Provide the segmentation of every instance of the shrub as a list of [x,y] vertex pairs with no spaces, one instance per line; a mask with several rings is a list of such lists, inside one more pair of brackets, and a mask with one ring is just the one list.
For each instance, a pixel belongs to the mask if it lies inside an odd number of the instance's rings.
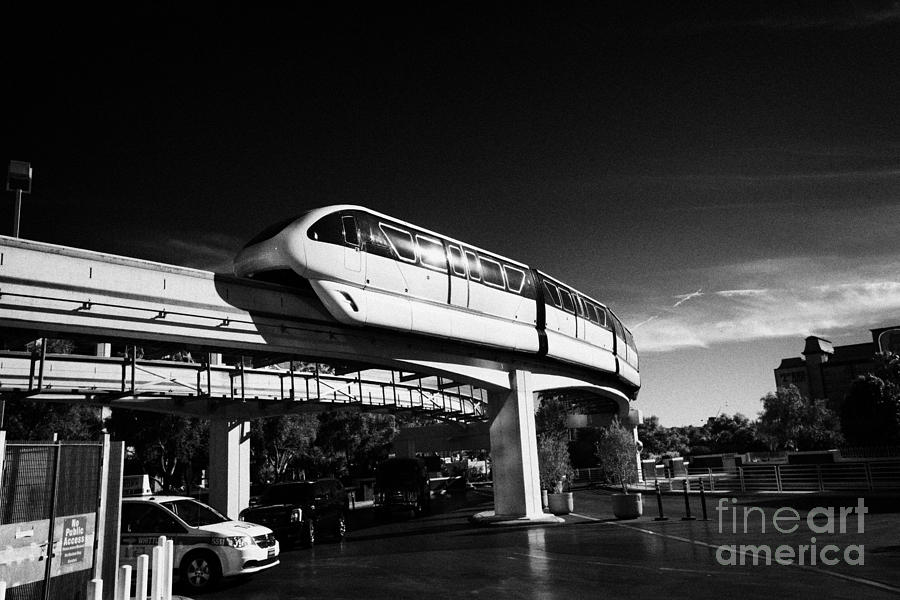
[[538,435],[538,453],[540,482],[542,489],[552,490],[556,493],[561,493],[566,485],[574,476],[574,472],[571,466],[567,439],[561,435],[552,433],[543,433]]
[[627,494],[627,483],[635,482],[638,476],[636,461],[637,449],[632,432],[621,425],[617,417],[612,422],[608,427],[603,429],[600,441],[596,445],[596,457],[607,481],[622,486],[623,492]]

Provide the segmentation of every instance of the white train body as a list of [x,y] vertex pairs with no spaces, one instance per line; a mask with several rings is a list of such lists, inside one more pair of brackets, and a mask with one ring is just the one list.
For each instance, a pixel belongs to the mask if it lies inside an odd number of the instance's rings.
[[521,263],[361,207],[341,205],[315,209],[291,221],[273,226],[252,240],[235,258],[236,275],[291,284],[309,285],[334,318],[345,324],[381,327],[538,354],[612,373],[635,388],[640,386],[638,356],[630,333],[607,307],[546,274]]

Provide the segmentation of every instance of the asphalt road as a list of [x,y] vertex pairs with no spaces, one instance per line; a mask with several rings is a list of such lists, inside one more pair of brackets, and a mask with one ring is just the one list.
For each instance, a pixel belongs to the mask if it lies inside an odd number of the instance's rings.
[[[471,514],[492,508],[491,498],[471,492],[437,501],[433,514],[416,520],[400,515],[387,522],[376,522],[371,510],[355,511],[351,532],[343,542],[318,544],[315,548],[283,551],[280,565],[256,576],[227,581],[202,598],[212,600],[324,599],[519,598],[537,599],[608,598],[824,598],[871,599],[900,597],[900,504],[895,497],[867,498],[863,531],[859,533],[856,513],[848,513],[858,498],[810,495],[742,497],[736,505],[726,496],[720,505],[739,509],[730,523],[731,512],[715,512],[718,498],[708,498],[709,520],[683,521],[684,501],[680,495],[665,496],[665,512],[672,518],[658,522],[655,496],[645,497],[645,516],[633,521],[613,520],[607,491],[591,489],[575,492],[575,512],[561,524],[526,527],[475,526],[468,521]],[[846,507],[845,530],[842,534],[836,517],[834,534],[822,533],[830,522],[826,511],[813,521],[814,532],[805,519],[812,508]],[[765,563],[763,547],[789,546],[795,557],[792,564],[752,565],[754,552]],[[772,517],[779,508],[781,530],[797,526],[791,534],[773,530]],[[753,551],[730,553],[720,546],[756,545]],[[749,513],[746,531],[743,525],[743,507],[763,507]],[[838,559],[838,564],[822,564],[821,548],[833,545],[825,554],[826,563]],[[699,498],[691,497],[693,514],[700,515]],[[809,565],[811,545],[816,544],[817,562]],[[850,548],[849,565],[844,559],[847,548],[862,545],[862,553]],[[804,552],[805,565],[798,564],[798,552]],[[798,512],[797,522],[791,522],[792,509]]]

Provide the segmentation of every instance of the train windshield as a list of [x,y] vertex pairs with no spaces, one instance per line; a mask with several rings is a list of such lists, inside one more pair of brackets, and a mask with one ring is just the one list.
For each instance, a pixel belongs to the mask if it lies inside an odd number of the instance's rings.
[[303,213],[303,214],[286,219],[268,227],[261,232],[244,245],[244,248],[260,243],[273,237],[282,231],[289,225],[303,216],[308,213]]

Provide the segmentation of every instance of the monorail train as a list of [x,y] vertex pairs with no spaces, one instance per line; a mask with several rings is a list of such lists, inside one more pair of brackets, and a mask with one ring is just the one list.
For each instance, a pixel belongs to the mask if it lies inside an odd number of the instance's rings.
[[249,242],[235,258],[234,271],[239,276],[282,283],[291,282],[309,285],[335,319],[346,324],[382,327],[532,353],[615,374],[635,388],[640,386],[638,355],[631,333],[608,307],[535,268],[359,206],[341,205],[319,208],[265,230]]

